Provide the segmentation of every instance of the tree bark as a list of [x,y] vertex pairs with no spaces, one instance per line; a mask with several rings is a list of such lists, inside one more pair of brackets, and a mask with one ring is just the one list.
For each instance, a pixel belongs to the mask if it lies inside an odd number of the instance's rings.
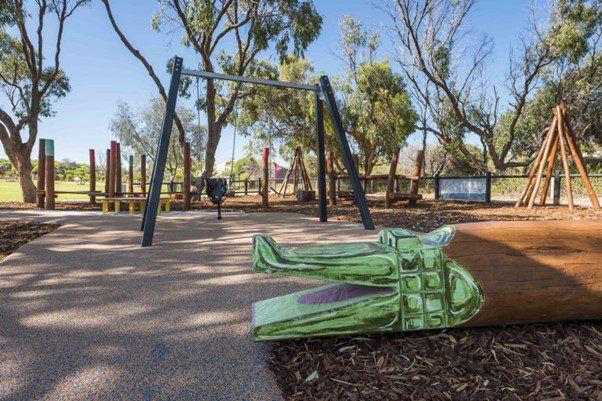
[[23,202],[28,203],[36,203],[36,188],[32,178],[32,174],[33,166],[29,157],[18,157],[21,159],[19,167],[17,169],[20,184],[22,191],[23,198]]

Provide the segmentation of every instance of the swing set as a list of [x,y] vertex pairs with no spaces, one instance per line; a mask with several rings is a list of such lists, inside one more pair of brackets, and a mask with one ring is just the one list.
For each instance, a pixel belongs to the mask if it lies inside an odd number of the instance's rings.
[[174,60],[172,73],[161,134],[153,167],[150,188],[147,195],[147,206],[142,219],[141,230],[143,234],[141,246],[146,247],[152,245],[161,190],[177,99],[179,82],[182,76],[238,82],[314,92],[315,106],[315,128],[317,145],[318,171],[318,213],[320,222],[327,222],[326,166],[323,104],[326,104],[343,157],[343,161],[348,173],[355,197],[355,202],[359,210],[364,228],[368,230],[374,230],[374,224],[368,208],[364,192],[357,169],[354,163],[347,137],[342,124],[340,115],[329,79],[326,75],[320,77],[319,85],[304,84],[216,73],[207,71],[183,69],[183,59],[176,56]]

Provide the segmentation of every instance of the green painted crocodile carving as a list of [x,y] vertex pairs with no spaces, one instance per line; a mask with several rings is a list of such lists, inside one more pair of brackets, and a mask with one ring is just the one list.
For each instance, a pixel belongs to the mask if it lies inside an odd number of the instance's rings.
[[253,242],[253,272],[288,275],[317,279],[335,283],[258,302],[253,305],[253,339],[259,341],[317,336],[404,331],[450,327],[462,324],[478,313],[484,302],[483,292],[474,278],[463,267],[444,255],[442,248],[450,242],[454,235],[454,227],[446,226],[422,236],[403,229],[386,229],[380,232],[377,243],[369,242],[315,246],[280,246],[269,236],[255,236]]

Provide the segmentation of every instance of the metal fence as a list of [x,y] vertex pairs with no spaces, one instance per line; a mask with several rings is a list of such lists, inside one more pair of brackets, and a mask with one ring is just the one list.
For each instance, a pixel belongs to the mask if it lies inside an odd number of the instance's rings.
[[[485,191],[484,202],[515,202],[527,181],[529,175],[502,175],[487,174],[483,175],[463,176],[421,176],[419,192],[426,198],[441,199],[441,183],[445,180],[452,179],[456,180],[479,179],[485,180]],[[260,193],[262,182],[261,178],[254,178],[242,179],[235,177],[229,180],[229,189],[238,195],[256,195]],[[567,200],[564,175],[556,172],[552,178],[551,185],[551,199],[554,204],[566,204]],[[580,175],[572,173],[571,180],[575,203],[588,203],[588,197]],[[364,188],[367,195],[380,195],[385,194],[387,179],[363,181]],[[177,194],[182,192],[183,181],[163,182],[162,193],[167,194]],[[588,174],[597,195],[602,195],[602,174]],[[395,192],[407,192],[409,188],[409,181],[400,179],[396,181]],[[337,191],[346,191],[351,190],[351,186],[346,179],[337,179]],[[272,189],[281,187],[283,179],[270,179],[268,183],[271,193],[275,193]],[[291,177],[288,182],[288,193],[292,193],[293,180]],[[313,188],[317,188],[316,177],[310,178]]]

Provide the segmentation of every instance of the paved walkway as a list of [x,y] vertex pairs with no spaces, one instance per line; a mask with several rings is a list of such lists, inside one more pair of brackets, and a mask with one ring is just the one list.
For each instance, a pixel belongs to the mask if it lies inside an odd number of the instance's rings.
[[177,213],[159,218],[153,248],[140,248],[139,216],[103,216],[97,213],[14,211],[0,211],[0,219],[14,218],[61,222],[61,228],[24,246],[0,263],[0,400],[79,400],[90,399],[113,400],[280,400],[281,395],[267,366],[267,344],[253,344],[250,335],[250,306],[252,302],[301,289],[314,284],[298,279],[251,274],[251,235],[266,232],[283,242],[349,241],[375,238],[375,233],[365,233],[360,225],[335,222],[320,225],[315,218],[296,214],[227,214],[221,222],[208,215]]

